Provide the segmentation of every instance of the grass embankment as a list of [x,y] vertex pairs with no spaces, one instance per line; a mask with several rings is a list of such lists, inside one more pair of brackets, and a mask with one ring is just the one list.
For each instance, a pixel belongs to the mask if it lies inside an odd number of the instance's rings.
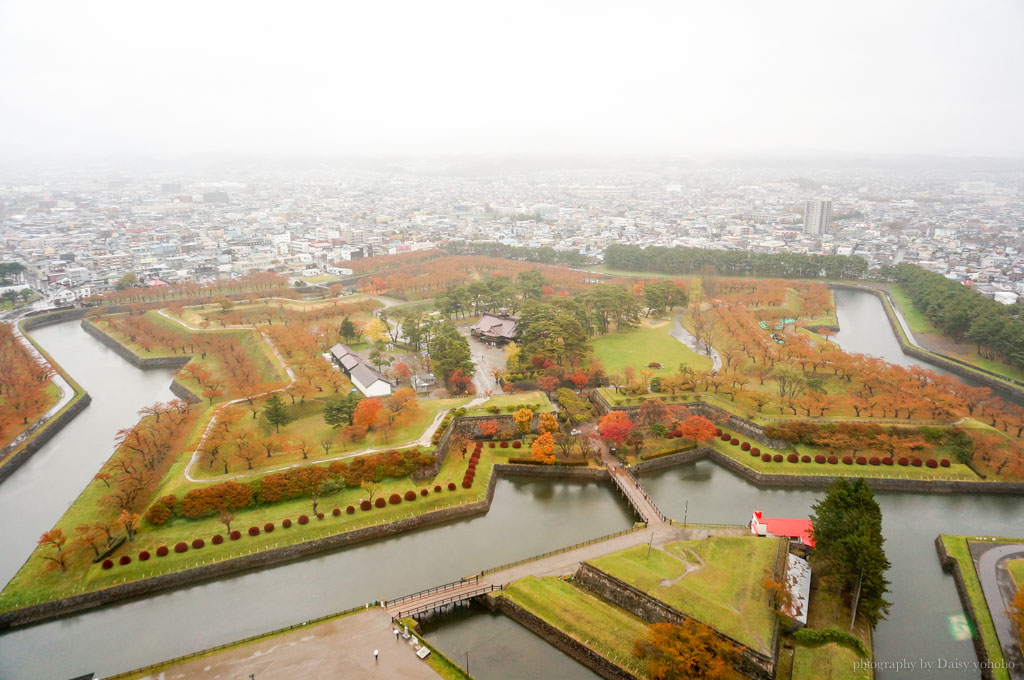
[[[20,422],[15,424],[4,432],[5,436],[0,439],[0,448],[7,445],[28,429],[46,413],[52,406],[58,402],[61,397],[61,391],[56,384],[51,381],[44,387],[45,399],[38,405],[38,409],[36,415],[29,418],[29,422]],[[0,409],[6,408],[5,398],[0,394]]]
[[[488,449],[484,448],[472,488],[463,490],[460,482],[468,464],[466,456],[448,456],[436,480],[415,482],[408,478],[385,478],[375,498],[412,490],[417,493],[416,500],[365,511],[358,510],[359,500],[369,496],[362,488],[346,488],[333,495],[321,497],[318,509],[326,515],[322,521],[313,516],[311,499],[303,498],[237,511],[231,528],[243,532],[240,539],[213,546],[211,539],[215,534],[228,535],[225,526],[215,517],[194,520],[175,518],[162,525],[154,526],[144,522],[133,543],[126,544],[113,555],[115,563],[122,554],[132,556],[131,564],[103,570],[100,564],[72,566],[67,572],[47,571],[38,549],[0,594],[0,611],[7,610],[212,563],[266,550],[338,534],[377,524],[385,524],[431,511],[483,500],[495,462]],[[92,481],[57,524],[73,537],[74,527],[94,520],[94,509],[108,491],[100,481]],[[175,481],[164,486],[156,496],[183,491],[196,485],[186,485],[178,462],[164,478]],[[171,548],[179,541],[190,543],[194,538],[204,538],[206,547],[155,557],[156,549],[163,544]],[[140,561],[137,554],[146,549],[154,556],[147,561]],[[296,520],[301,513],[310,516],[309,525],[299,525]],[[247,529],[254,526],[261,528],[257,536],[248,536]],[[275,523],[274,531],[267,533],[262,529],[267,522]],[[286,529],[280,523],[287,517],[293,525]],[[356,506],[354,515],[345,513],[348,505]],[[456,483],[456,491],[447,491],[448,482]],[[442,491],[435,494],[433,485],[442,485]],[[335,507],[342,511],[336,518],[331,512]],[[428,488],[428,496],[419,495],[422,488]]]
[[[460,666],[421,635],[417,634],[417,638],[421,645],[425,646],[431,650],[431,654],[425,659],[426,663],[445,680],[473,680],[471,676]],[[397,622],[399,626],[406,626],[411,630],[417,630],[418,622],[410,617],[404,617]]]
[[[695,352],[669,334],[674,327],[671,321],[665,325],[656,328],[640,327],[601,336],[590,341],[594,356],[600,360],[609,375],[621,374],[626,367],[632,367],[638,370],[652,370],[655,375],[667,376],[678,372],[680,365],[686,365],[697,373],[711,369],[712,363],[710,358]],[[658,362],[664,367],[660,369],[647,369],[648,363]]]
[[995,680],[1009,680],[1010,676],[1005,668],[1000,668],[1004,659],[994,626],[968,546],[966,536],[941,535],[941,539],[949,555],[958,563],[969,599],[978,618],[974,623],[990,660],[993,664],[992,673]]
[[1024,559],[1015,559],[1010,561],[1007,565],[1008,570],[1012,578],[1018,589],[1024,589]]
[[[554,409],[546,394],[540,391],[534,391],[512,394],[491,396],[481,404],[466,410],[466,416],[503,415],[508,415],[523,407],[536,407],[533,412],[538,413],[550,412]],[[491,411],[495,407],[499,408],[497,413]]]
[[[852,631],[868,651],[868,656],[864,656],[852,646],[834,642],[818,645],[795,642],[793,651],[792,678],[796,680],[816,680],[820,678],[831,678],[835,680],[871,680],[873,673],[862,665],[873,658],[870,627],[864,616],[858,616]],[[808,630],[838,629],[847,632],[851,614],[849,605],[834,595],[820,588],[820,579],[817,573],[812,579],[812,586],[808,608]]]
[[637,546],[592,560],[594,566],[631,585],[758,651],[769,653],[775,623],[773,611],[767,591],[761,585],[766,569],[772,573],[781,541],[756,537],[715,536],[704,539],[668,543],[663,550]]
[[646,634],[647,624],[641,619],[607,602],[585,590],[555,577],[528,577],[511,583],[502,591],[493,594],[497,597],[505,597],[528,611],[611,661],[641,674],[633,654],[634,643]]

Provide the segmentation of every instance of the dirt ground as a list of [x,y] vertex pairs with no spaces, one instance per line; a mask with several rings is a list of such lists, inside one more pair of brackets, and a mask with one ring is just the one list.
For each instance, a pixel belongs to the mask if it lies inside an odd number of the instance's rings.
[[[213,680],[266,680],[329,678],[335,679],[398,678],[413,680],[437,680],[440,676],[416,656],[410,640],[396,641],[390,616],[382,608],[373,608],[364,612],[293,631],[267,640],[255,642],[169,667],[154,675],[144,677],[154,680],[175,680],[189,678],[203,678]],[[375,649],[380,651],[379,659],[375,661],[373,653]]]

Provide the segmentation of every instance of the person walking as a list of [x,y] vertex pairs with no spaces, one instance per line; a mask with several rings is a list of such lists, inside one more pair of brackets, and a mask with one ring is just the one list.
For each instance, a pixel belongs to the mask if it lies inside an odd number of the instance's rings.
[[375,658],[375,663],[378,662],[379,658],[379,650],[375,649],[373,653]]

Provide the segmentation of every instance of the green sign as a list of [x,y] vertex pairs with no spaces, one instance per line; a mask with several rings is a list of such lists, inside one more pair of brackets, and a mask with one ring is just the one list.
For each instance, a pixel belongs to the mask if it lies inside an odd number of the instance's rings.
[[947,624],[951,638],[955,640],[971,640],[974,636],[974,631],[972,626],[966,615],[962,614],[952,615],[947,617]]

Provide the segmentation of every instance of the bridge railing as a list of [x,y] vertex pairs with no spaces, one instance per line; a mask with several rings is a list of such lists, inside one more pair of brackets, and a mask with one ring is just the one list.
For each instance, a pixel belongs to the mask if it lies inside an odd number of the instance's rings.
[[496,590],[504,590],[504,585],[489,584],[484,586],[439,600],[435,600],[412,607],[410,609],[397,611],[392,617],[392,621],[397,621],[402,618],[411,616],[440,607],[461,602]]
[[386,605],[389,607],[408,601],[422,597],[426,595],[453,590],[479,581],[480,575],[473,576],[437,586],[386,601]]
[[[648,502],[651,507],[663,522],[669,520],[661,511],[638,481],[629,468],[623,467],[622,468],[636,489]],[[640,510],[638,507],[638,513]]]

